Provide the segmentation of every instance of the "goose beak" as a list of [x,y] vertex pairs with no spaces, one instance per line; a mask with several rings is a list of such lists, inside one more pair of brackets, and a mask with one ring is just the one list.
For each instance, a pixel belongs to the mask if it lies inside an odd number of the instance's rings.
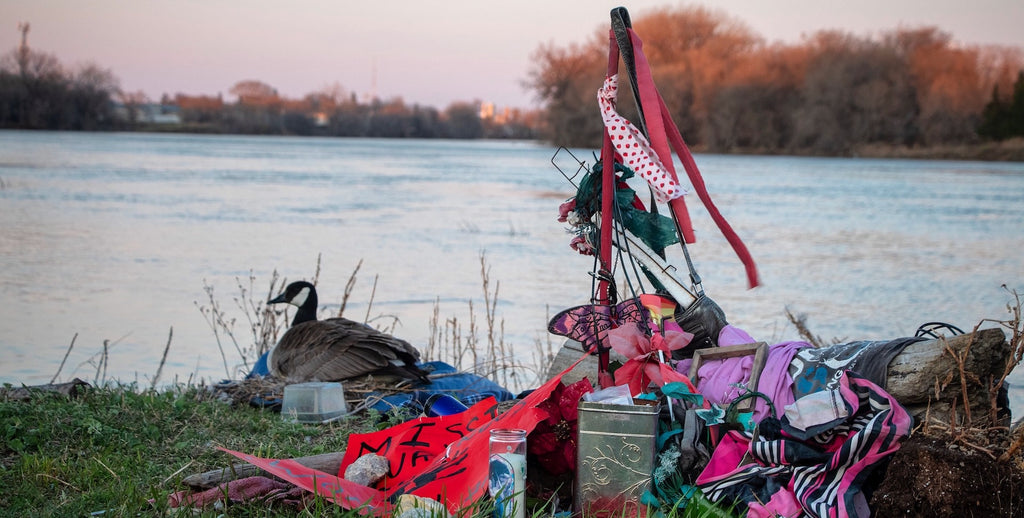
[[285,293],[283,293],[278,296],[268,301],[268,305],[269,304],[285,303],[289,301],[286,298]]

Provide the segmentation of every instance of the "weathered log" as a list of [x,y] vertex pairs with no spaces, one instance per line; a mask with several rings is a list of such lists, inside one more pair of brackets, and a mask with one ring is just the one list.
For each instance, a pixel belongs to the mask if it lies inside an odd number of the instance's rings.
[[84,390],[91,388],[90,384],[76,377],[74,380],[64,383],[39,385],[35,386],[26,386],[5,390],[3,395],[9,400],[16,401],[25,401],[31,398],[32,392],[55,392],[71,398],[75,398]]
[[[1003,329],[993,328],[957,336],[919,342],[909,345],[891,361],[888,368],[886,390],[919,419],[927,417],[948,424],[954,407],[958,408],[957,416],[960,421],[965,417],[963,398],[965,385],[972,418],[977,424],[997,424],[988,421],[993,403],[989,388],[1003,374],[1012,352]],[[963,358],[963,371],[967,378],[965,384],[961,383],[960,367],[957,357]],[[1008,416],[1001,419],[1002,424],[1009,424]]]
[[[183,479],[182,483],[194,489],[208,489],[235,479],[261,475],[277,478],[254,465],[247,463],[239,463],[227,468],[218,469],[191,475]],[[333,452],[317,455],[292,459],[304,466],[330,474],[337,474],[344,456],[344,452]]]
[[[992,328],[957,336],[917,342],[908,346],[889,363],[885,389],[920,420],[926,417],[948,424],[955,405],[956,415],[961,421],[964,417],[963,404],[963,387],[960,381],[960,368],[953,354],[964,357],[964,371],[967,375],[967,393],[971,408],[971,418],[979,425],[989,418],[992,401],[989,388],[1003,373],[1012,352],[1002,329]],[[580,343],[570,340],[561,348],[548,371],[549,378],[567,368],[584,354]],[[597,378],[597,358],[590,355],[564,377],[566,385],[587,376],[592,382]],[[999,424],[1008,424],[1008,418],[1003,418]]]

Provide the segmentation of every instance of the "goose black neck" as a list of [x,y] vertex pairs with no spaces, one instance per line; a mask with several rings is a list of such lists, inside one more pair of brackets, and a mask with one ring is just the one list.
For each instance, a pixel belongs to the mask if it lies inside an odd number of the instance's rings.
[[315,291],[311,290],[304,303],[300,306],[298,308],[291,324],[293,326],[304,322],[317,320],[317,315],[318,301]]

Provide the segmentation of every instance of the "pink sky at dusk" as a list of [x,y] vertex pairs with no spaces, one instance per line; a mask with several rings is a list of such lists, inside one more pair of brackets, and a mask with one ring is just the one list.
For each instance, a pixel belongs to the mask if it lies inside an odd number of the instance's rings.
[[[375,90],[380,98],[402,97],[406,103],[446,108],[451,102],[481,100],[502,106],[533,107],[532,93],[523,88],[533,52],[543,43],[581,43],[609,25],[609,10],[622,4],[636,19],[652,8],[679,5],[672,1],[534,0],[491,2],[480,0],[411,1],[381,0],[359,3],[341,0],[247,1],[209,0],[0,0],[0,51],[7,53],[19,42],[18,22],[30,22],[29,45],[36,50],[52,53],[68,67],[91,61],[114,72],[125,91],[143,91],[155,101],[163,94],[224,95],[239,80],[256,79],[273,86],[284,96],[298,98],[334,83],[361,96]],[[991,44],[1024,47],[1024,0],[862,0],[857,2],[828,0],[720,0],[697,2],[743,22],[766,40],[794,42],[820,29],[841,29],[861,36],[902,27],[937,26],[963,44]]]

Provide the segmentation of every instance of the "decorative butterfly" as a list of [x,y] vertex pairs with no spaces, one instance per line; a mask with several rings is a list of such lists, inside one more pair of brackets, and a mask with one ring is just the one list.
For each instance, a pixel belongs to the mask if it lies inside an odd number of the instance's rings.
[[647,324],[650,320],[651,314],[648,308],[644,307],[638,299],[634,298],[622,302],[614,306],[595,304],[577,306],[561,311],[552,318],[548,325],[549,332],[575,340],[581,343],[586,351],[596,350],[604,341],[607,331],[624,323]]

